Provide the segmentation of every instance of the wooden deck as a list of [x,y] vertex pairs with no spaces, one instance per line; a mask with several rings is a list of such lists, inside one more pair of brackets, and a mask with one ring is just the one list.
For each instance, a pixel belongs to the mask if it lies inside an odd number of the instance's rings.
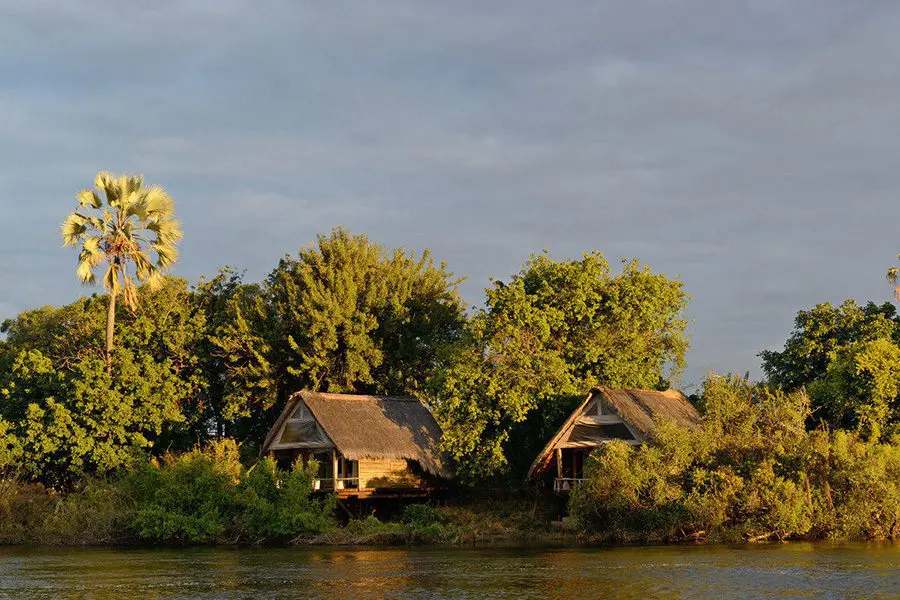
[[[437,491],[439,488],[423,487],[382,487],[376,488],[340,487],[335,491],[331,485],[321,485],[321,486],[313,492],[317,494],[334,494],[340,499],[378,499],[401,498],[424,498]],[[322,480],[323,484],[327,481],[331,483],[329,480]]]

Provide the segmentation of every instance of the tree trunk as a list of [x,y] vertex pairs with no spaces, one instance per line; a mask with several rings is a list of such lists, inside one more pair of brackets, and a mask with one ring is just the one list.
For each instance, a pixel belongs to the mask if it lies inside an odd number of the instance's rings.
[[111,374],[112,364],[111,366],[114,332],[116,300],[117,290],[114,288],[110,293],[110,297],[108,309],[106,332],[106,362],[107,372]]

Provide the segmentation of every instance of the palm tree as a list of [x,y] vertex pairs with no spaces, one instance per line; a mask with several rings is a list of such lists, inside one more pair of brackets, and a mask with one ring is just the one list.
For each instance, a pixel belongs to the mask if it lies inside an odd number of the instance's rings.
[[[887,275],[887,279],[891,284],[895,285],[895,297],[900,301],[900,267],[893,267],[888,269]],[[900,259],[900,254],[898,254],[896,258]]]
[[[180,223],[174,217],[174,201],[162,187],[154,185],[144,187],[143,176],[124,175],[118,176],[102,171],[97,174],[94,183],[96,190],[84,189],[77,196],[80,207],[66,218],[61,229],[64,247],[81,247],[76,275],[84,285],[97,283],[96,268],[105,262],[107,267],[102,279],[102,285],[109,293],[105,355],[107,370],[111,372],[111,361],[117,296],[121,293],[125,304],[133,311],[137,305],[137,284],[144,283],[154,290],[161,283],[163,273],[169,269],[178,257],[176,246],[182,237]],[[150,256],[151,251],[157,256],[155,262]]]

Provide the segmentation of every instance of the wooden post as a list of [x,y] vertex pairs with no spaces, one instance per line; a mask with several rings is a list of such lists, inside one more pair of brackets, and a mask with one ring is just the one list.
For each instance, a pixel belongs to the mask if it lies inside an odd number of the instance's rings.
[[557,447],[556,451],[557,473],[558,477],[560,480],[563,476],[562,450],[562,449]]
[[338,462],[337,453],[336,449],[332,449],[332,462],[333,484],[333,490],[336,492],[338,489]]

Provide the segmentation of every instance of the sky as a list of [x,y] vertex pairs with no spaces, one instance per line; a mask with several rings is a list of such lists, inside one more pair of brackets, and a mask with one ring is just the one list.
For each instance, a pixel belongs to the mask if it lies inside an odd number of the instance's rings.
[[387,245],[431,250],[461,277],[464,299],[478,306],[491,277],[506,281],[532,253],[545,249],[559,259],[598,249],[612,261],[633,257],[682,282],[692,297],[687,313],[692,339],[683,386],[698,386],[707,370],[760,373],[758,351],[783,346],[797,311],[824,301],[892,299],[884,274],[900,250],[900,5],[895,1],[761,0],[454,1],[304,2],[289,0],[159,0],[152,2],[0,0],[0,319],[38,305],[66,303],[87,292],[74,279],[76,252],[61,248],[58,226],[98,170],[140,173],[172,194],[186,234],[174,273],[192,280],[230,264],[258,281],[287,253],[293,253],[338,224]]

